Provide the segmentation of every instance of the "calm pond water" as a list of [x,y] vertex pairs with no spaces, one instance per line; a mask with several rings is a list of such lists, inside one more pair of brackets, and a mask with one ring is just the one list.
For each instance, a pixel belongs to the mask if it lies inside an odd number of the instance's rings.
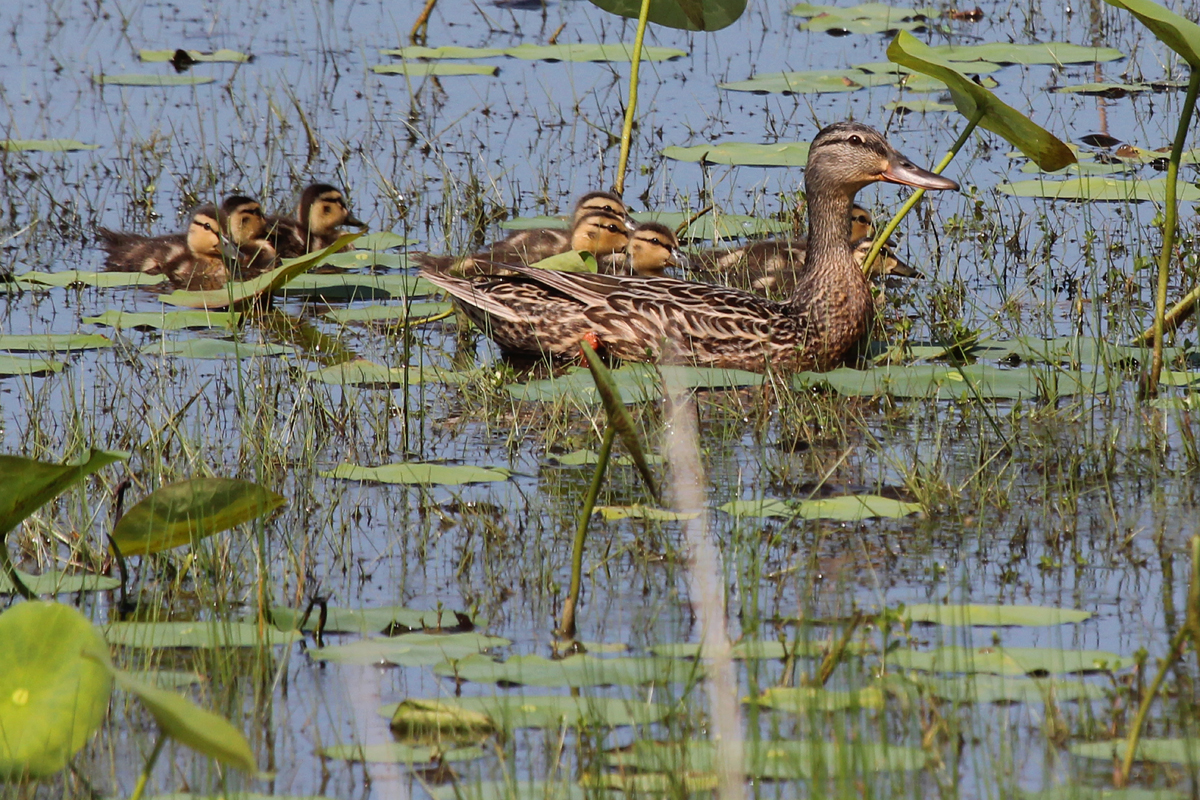
[[[163,482],[206,473],[256,479],[288,497],[288,507],[267,525],[266,580],[279,600],[294,605],[319,592],[341,607],[477,608],[487,632],[513,641],[500,654],[548,654],[569,571],[571,537],[591,468],[554,465],[553,456],[598,446],[602,414],[587,403],[517,404],[504,388],[514,380],[488,342],[458,337],[452,321],[416,328],[410,337],[324,317],[340,305],[282,299],[277,310],[306,324],[304,331],[247,328],[244,340],[286,342],[286,355],[208,361],[155,354],[174,340],[228,337],[225,331],[114,330],[83,321],[108,310],[160,311],[159,295],[142,289],[25,289],[0,294],[0,334],[101,332],[117,339],[117,347],[71,354],[59,375],[0,377],[2,451],[58,460],[89,444],[133,451],[128,468],[109,468],[79,501],[27,527],[19,555],[30,572],[63,565],[81,535],[102,551],[113,486],[128,472],[138,499]],[[567,212],[577,194],[612,183],[629,65],[498,60],[499,75],[429,79],[374,75],[379,49],[404,45],[421,2],[95,3],[8,4],[0,13],[9,54],[0,64],[1,135],[12,139],[75,138],[97,149],[63,154],[0,152],[0,271],[99,270],[96,225],[150,233],[174,231],[194,202],[244,191],[282,212],[312,180],[344,185],[357,217],[417,240],[414,249],[458,252],[499,235],[504,217]],[[1163,653],[1186,594],[1185,541],[1198,531],[1195,424],[1186,414],[1137,405],[1130,380],[1111,393],[1035,401],[853,401],[799,392],[774,404],[757,389],[701,394],[700,412],[711,503],[870,491],[922,502],[923,515],[852,523],[710,516],[721,553],[733,635],[775,640],[781,632],[824,640],[834,628],[790,624],[917,602],[1040,604],[1092,611],[1086,623],[1042,628],[914,628],[917,641]],[[947,170],[965,191],[936,197],[904,225],[900,254],[928,279],[890,292],[896,317],[911,320],[913,341],[925,341],[953,320],[990,338],[1074,336],[1127,340],[1150,321],[1153,205],[1046,203],[997,193],[1000,182],[1030,178],[1002,140],[984,133]],[[653,29],[647,43],[686,50],[683,58],[643,66],[642,105],[626,195],[637,209],[696,209],[711,198],[723,212],[778,215],[794,205],[801,170],[700,166],[661,159],[661,147],[721,141],[808,141],[822,125],[851,115],[881,129],[916,162],[935,163],[964,123],[956,113],[894,115],[895,86],[823,95],[759,95],[721,91],[715,85],[773,71],[836,68],[883,60],[890,36],[807,33],[783,3],[754,2],[739,22],[713,35]],[[319,665],[299,644],[245,670],[226,664],[199,696],[242,718],[272,780],[230,783],[263,792],[358,797],[423,796],[445,776],[371,764],[369,770],[314,755],[321,746],[390,740],[381,704],[453,693],[455,685],[426,667]],[[941,22],[920,36],[934,43],[1062,41],[1119,48],[1128,58],[1101,65],[1005,67],[996,93],[1073,144],[1097,132],[1150,149],[1169,144],[1182,95],[1166,91],[1113,100],[1050,92],[1055,85],[1174,77],[1164,48],[1107,5],[985,3],[982,20]],[[862,786],[867,794],[980,798],[1072,781],[1107,786],[1110,765],[1068,756],[1065,742],[1100,737],[1121,700],[1061,705],[1064,721],[1035,702],[947,712],[961,738],[940,746],[941,764]],[[587,549],[581,640],[646,647],[699,638],[688,600],[686,554],[677,522],[597,521]],[[531,7],[442,1],[431,19],[428,44],[500,47],[558,42],[632,42],[633,27],[580,0]],[[190,564],[178,553],[143,571],[144,588],[179,617],[253,613],[258,553],[253,538],[220,538]],[[695,717],[599,738],[527,729],[481,760],[454,766],[462,779],[570,777],[639,735],[707,735]],[[324,385],[305,374],[338,347],[380,364],[485,365],[462,389],[434,383],[401,389]],[[341,482],[320,474],[343,462],[378,465],[407,458],[510,468],[510,480],[462,487],[409,487]],[[100,793],[128,793],[151,740],[148,720],[120,713],[89,759]],[[199,87],[99,87],[94,75],[173,72],[168,64],[141,64],[138,50],[183,48],[253,53],[251,64],[198,64],[185,74],[217,79]],[[844,723],[859,734],[918,747],[931,722],[901,709]],[[155,790],[214,791],[219,784],[207,762],[178,751],[158,765]],[[771,736],[849,736],[826,719],[763,714],[747,724]],[[616,466],[600,500],[609,505],[648,502],[631,467]],[[781,681],[782,664],[763,661],[739,671],[745,693]],[[790,797],[839,793],[821,784],[759,781],[753,792]],[[904,197],[894,187],[869,187],[859,199],[882,214]],[[1156,719],[1159,736],[1188,729],[1185,703]],[[1147,776],[1146,782],[1191,789],[1186,769]],[[1174,277],[1172,297],[1192,286],[1196,256],[1186,250],[1191,277]],[[83,601],[98,622],[108,617],[111,597]],[[662,411],[645,403],[634,413],[656,431]],[[591,695],[645,698],[648,690],[612,687]],[[1128,671],[1085,681],[1109,689],[1131,679]],[[465,683],[463,694],[492,694],[493,686]],[[1186,248],[1196,227],[1185,204]]]

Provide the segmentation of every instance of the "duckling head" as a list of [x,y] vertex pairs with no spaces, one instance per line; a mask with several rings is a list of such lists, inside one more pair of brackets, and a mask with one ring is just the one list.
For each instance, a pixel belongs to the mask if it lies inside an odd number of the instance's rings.
[[625,224],[628,230],[633,231],[636,227],[636,223],[629,217],[627,207],[615,193],[600,191],[593,191],[580,198],[576,205],[573,217],[573,224],[577,224],[583,217],[593,213],[604,214]]
[[342,191],[331,185],[325,184],[313,184],[306,188],[301,197],[299,212],[299,220],[302,226],[318,236],[329,236],[345,225],[365,227],[364,223],[353,216],[349,210]]
[[[873,278],[892,276],[904,277],[917,279],[923,277],[921,273],[898,258],[886,245],[880,251],[867,276]],[[861,268],[873,244],[873,239],[869,237],[862,237],[853,244],[853,255],[856,262]]]
[[222,232],[238,245],[245,245],[262,238],[266,231],[267,223],[261,204],[252,198],[240,195],[231,195],[225,199],[219,211],[219,217]]
[[960,188],[956,182],[919,167],[892,147],[882,134],[870,127],[857,122],[843,121],[828,126],[820,131],[811,143],[806,171],[806,193],[811,204],[816,197],[836,195],[851,198],[866,185],[879,180],[931,190],[947,190]]
[[875,232],[873,216],[868,210],[856,204],[852,206],[850,217],[851,225],[851,241],[856,242],[864,238],[873,237]]
[[629,241],[629,234],[622,220],[618,220],[605,213],[590,213],[581,217],[571,231],[571,249],[590,252],[598,256],[608,255],[625,251]]
[[674,232],[668,227],[659,223],[649,222],[640,224],[630,238],[628,246],[629,266],[636,275],[661,275],[667,267],[685,267],[688,263],[685,255],[680,251],[678,240]]
[[195,255],[210,258],[220,258],[222,254],[222,238],[217,209],[211,203],[198,207],[193,213],[187,232],[187,245],[190,252]]

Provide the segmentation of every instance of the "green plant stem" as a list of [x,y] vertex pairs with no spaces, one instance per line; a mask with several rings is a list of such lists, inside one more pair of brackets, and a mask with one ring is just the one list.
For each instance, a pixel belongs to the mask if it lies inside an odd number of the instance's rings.
[[[1173,331],[1183,322],[1190,318],[1200,304],[1200,286],[1190,292],[1173,306],[1166,314],[1163,321],[1163,335]],[[1135,340],[1135,344],[1148,345],[1156,341],[1156,327],[1153,323]]]
[[616,195],[623,195],[632,136],[632,129],[637,104],[640,61],[650,6],[650,0],[642,0],[639,15],[631,61],[629,92],[621,138],[620,151],[614,188]]
[[[925,194],[926,189],[917,189],[909,198],[876,238],[862,266],[864,273],[868,272],[885,244],[895,231],[901,221],[912,210]],[[984,116],[982,108],[968,123],[945,156],[931,171],[939,175],[950,163],[965,144],[970,135],[978,125]]]
[[617,431],[614,425],[610,424],[606,427],[592,481],[579,516],[576,533],[573,545],[571,582],[568,594],[563,606],[561,623],[559,631],[562,636],[573,638],[576,632],[575,616],[582,580],[583,552],[587,531],[604,477]]
[[132,794],[129,800],[141,800],[146,785],[149,779],[151,773],[168,737],[166,733],[160,730],[158,737],[155,742],[153,749],[139,777]]
[[1188,87],[1171,152],[1166,181],[1165,215],[1163,244],[1159,259],[1154,326],[1153,355],[1151,370],[1146,388],[1146,397],[1156,396],[1163,365],[1163,345],[1167,295],[1170,267],[1173,255],[1178,211],[1177,192],[1177,180],[1180,161],[1200,87],[1200,70],[1192,69]]
[[27,600],[36,599],[36,595],[22,582],[10,558],[5,540],[0,539],[0,568],[13,586],[17,593],[23,598]]

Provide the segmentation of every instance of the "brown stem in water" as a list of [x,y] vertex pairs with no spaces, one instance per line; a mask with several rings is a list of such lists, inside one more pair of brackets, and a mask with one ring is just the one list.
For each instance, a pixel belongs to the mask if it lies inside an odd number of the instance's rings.
[[424,7],[414,24],[410,34],[410,44],[415,45],[424,45],[427,40],[427,34],[429,18],[435,5],[438,0],[426,0]]

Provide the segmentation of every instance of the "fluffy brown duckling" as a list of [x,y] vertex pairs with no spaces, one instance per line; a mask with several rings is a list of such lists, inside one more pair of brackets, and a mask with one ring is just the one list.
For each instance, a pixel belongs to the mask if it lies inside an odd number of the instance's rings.
[[687,259],[680,250],[678,240],[673,230],[666,226],[656,222],[646,222],[639,225],[630,236],[624,257],[620,263],[609,260],[602,260],[600,264],[600,272],[606,274],[631,274],[649,276],[662,276],[668,267],[686,267]]
[[489,250],[464,258],[449,269],[450,273],[458,275],[497,275],[509,272],[496,265],[532,263],[548,257],[573,250],[593,253],[602,265],[608,264],[614,270],[625,261],[625,252],[631,238],[624,218],[617,218],[604,211],[582,213],[568,233],[547,229],[538,233],[553,234],[554,241],[525,239],[525,246],[517,248],[506,247],[502,241]]
[[251,197],[240,195],[232,195],[223,202],[218,212],[222,233],[237,247],[238,277],[242,279],[251,278],[273,268],[277,260],[277,254],[274,245],[266,238],[268,223],[260,203]]
[[[794,251],[784,246],[776,248],[757,270],[744,269],[727,271],[722,276],[731,279],[730,284],[776,299],[791,296],[805,272],[805,250]],[[868,278],[872,280],[893,276],[912,278],[922,277],[920,273],[898,258],[886,245],[880,252],[867,274]],[[868,236],[859,239],[852,245],[852,254],[855,261],[861,268],[873,244],[874,239]]]
[[343,233],[342,226],[366,227],[349,210],[343,192],[330,184],[314,184],[307,187],[302,193],[296,217],[276,216],[267,218],[267,238],[281,258],[290,258],[302,256],[329,246]]

